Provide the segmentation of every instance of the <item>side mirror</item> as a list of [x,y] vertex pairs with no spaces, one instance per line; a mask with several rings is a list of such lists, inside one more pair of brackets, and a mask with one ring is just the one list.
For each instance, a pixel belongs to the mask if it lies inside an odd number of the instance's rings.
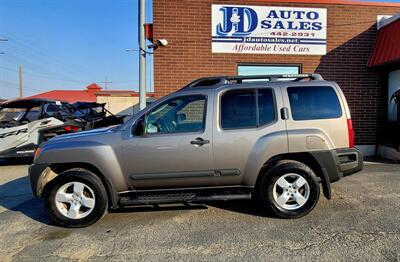
[[145,124],[144,123],[144,119],[142,118],[137,120],[135,125],[132,131],[133,135],[138,136],[140,136],[144,134],[144,128]]
[[182,113],[178,114],[176,116],[176,122],[179,124],[183,122],[187,119],[186,116],[186,114]]

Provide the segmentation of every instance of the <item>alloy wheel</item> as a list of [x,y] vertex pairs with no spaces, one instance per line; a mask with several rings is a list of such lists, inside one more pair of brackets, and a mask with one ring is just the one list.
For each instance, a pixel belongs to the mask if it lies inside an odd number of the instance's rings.
[[81,219],[89,215],[93,211],[95,204],[95,196],[93,190],[87,185],[83,183],[79,182],[69,182],[59,188],[55,196],[55,200],[56,206],[59,212],[66,217],[72,219]]
[[273,187],[273,196],[275,201],[278,205],[280,207],[287,210],[295,210],[300,208],[305,205],[308,200],[310,196],[310,187],[306,179],[302,176],[298,174],[293,173],[289,173],[281,176],[276,181]]

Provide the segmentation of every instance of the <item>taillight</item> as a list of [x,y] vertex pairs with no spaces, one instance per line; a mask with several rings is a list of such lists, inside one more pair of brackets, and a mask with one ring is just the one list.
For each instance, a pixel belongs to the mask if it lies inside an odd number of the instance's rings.
[[349,146],[350,148],[354,147],[354,132],[353,128],[352,121],[351,119],[347,119],[348,134],[349,142]]
[[79,127],[71,125],[66,125],[68,126],[64,126],[64,130],[69,132],[73,131],[71,132],[74,132],[79,130]]
[[41,147],[38,147],[35,151],[34,155],[34,159],[36,159],[39,155],[42,150]]

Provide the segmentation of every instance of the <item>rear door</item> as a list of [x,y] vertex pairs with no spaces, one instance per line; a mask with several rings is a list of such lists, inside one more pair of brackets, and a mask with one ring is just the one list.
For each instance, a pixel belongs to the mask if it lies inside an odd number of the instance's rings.
[[283,105],[281,92],[279,88],[272,88],[268,85],[258,88],[241,88],[238,86],[220,92],[217,96],[218,103],[215,104],[216,118],[213,130],[213,140],[214,162],[215,172],[220,175],[216,178],[217,184],[222,186],[235,185],[253,185],[262,166],[271,156],[282,153],[287,152],[287,137],[285,121],[281,119],[279,112]]

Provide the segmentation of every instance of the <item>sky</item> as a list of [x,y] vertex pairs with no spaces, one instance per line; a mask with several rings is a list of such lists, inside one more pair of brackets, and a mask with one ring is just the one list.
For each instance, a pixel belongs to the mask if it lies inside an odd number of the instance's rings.
[[[104,80],[112,82],[107,84],[107,89],[122,90],[138,90],[138,52],[125,52],[129,48],[137,50],[137,24],[138,20],[137,11],[138,5],[137,0],[0,0],[0,39],[5,39],[9,41],[0,41],[0,98],[13,98],[18,97],[18,66],[22,65],[23,77],[23,95],[27,96],[46,91],[58,89],[70,89],[81,90],[94,81],[105,88]],[[153,91],[152,56],[148,56],[147,63],[148,80],[147,87],[148,91]],[[152,22],[151,0],[147,0],[146,22]],[[400,0],[389,0],[385,2],[400,2]]]
[[[93,82],[97,82],[104,87],[105,77],[112,83],[107,83],[108,89],[129,90],[138,90],[138,51],[126,52],[127,48],[138,49],[137,23],[138,17],[137,13],[138,5],[137,0],[0,0],[0,39],[8,39],[8,42],[0,41],[0,82],[0,98],[14,98],[18,96],[18,65],[22,65],[24,96],[55,89],[82,89]],[[148,55],[148,90],[152,91],[152,73],[151,67],[152,57]],[[151,22],[152,17],[150,0],[147,4],[147,21]]]

